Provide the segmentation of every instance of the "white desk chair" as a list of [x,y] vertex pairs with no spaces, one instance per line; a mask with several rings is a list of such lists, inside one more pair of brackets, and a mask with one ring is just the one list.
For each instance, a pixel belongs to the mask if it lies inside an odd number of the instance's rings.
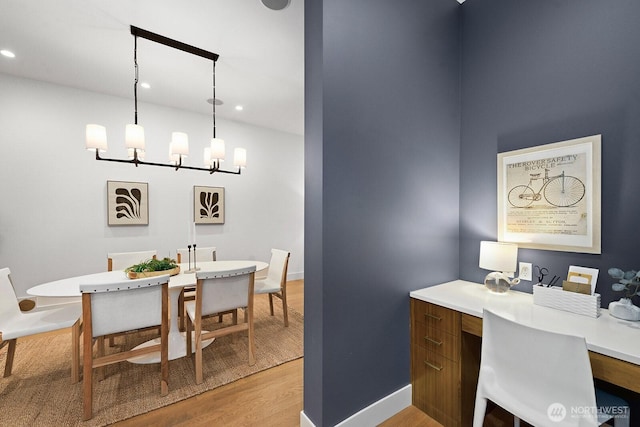
[[[178,310],[180,318],[179,327],[182,332],[185,328],[184,321],[184,301],[194,300],[195,296],[195,287],[184,287],[180,295],[178,302]],[[197,246],[195,252],[195,262],[216,261],[216,247],[201,247]],[[178,263],[186,263],[191,261],[194,261],[194,253],[189,254],[189,248],[181,248],[176,251]],[[222,322],[222,316],[220,316],[219,321]]]
[[[83,419],[88,421],[92,416],[93,369],[123,361],[138,356],[159,351],[161,358],[160,366],[161,376],[161,395],[167,395],[169,370],[168,357],[168,290],[169,274],[150,278],[127,280],[121,282],[100,284],[81,284],[83,321],[84,325],[83,344]],[[105,356],[102,345],[97,346],[95,358],[93,354],[93,341],[102,339],[106,336],[152,327],[160,325],[160,340],[158,344],[111,354]]]
[[120,270],[124,270],[128,267],[152,259],[156,259],[157,255],[157,250],[152,250],[148,251],[127,252],[113,253],[107,253],[108,271]]
[[[202,357],[202,345],[203,341],[242,331],[248,331],[249,349],[249,365],[255,364],[255,349],[253,323],[254,279],[256,266],[222,272],[210,272],[204,271],[196,272],[196,297],[194,301],[189,301],[185,303],[187,318],[187,354],[192,355],[192,331],[195,331],[195,358],[196,384],[201,384],[203,380]],[[230,311],[234,311],[234,320],[233,325],[207,332],[202,330],[202,318],[208,316]],[[244,323],[237,325],[237,311],[240,307],[245,309]]]
[[79,303],[55,306],[45,309],[36,309],[25,313],[21,312],[11,280],[9,268],[2,268],[0,272],[0,348],[8,345],[4,374],[4,378],[11,375],[17,339],[27,336],[72,327],[71,383],[79,382],[79,348],[81,307]]
[[282,300],[284,323],[286,328],[288,325],[288,315],[286,291],[286,285],[288,265],[290,256],[290,252],[277,249],[272,249],[270,262],[267,277],[262,279],[255,280],[255,294],[269,294],[270,312],[271,316],[274,316],[273,297],[277,297]]
[[[473,427],[482,427],[488,399],[515,416],[515,425],[519,425],[519,418],[534,426],[597,426],[613,417],[594,410],[598,407],[586,342],[584,338],[536,329],[504,318],[484,309],[483,314],[483,332],[480,370],[476,395]],[[629,426],[628,404],[623,400],[598,390],[598,397],[607,397],[606,407],[626,407],[615,421],[615,427]]]

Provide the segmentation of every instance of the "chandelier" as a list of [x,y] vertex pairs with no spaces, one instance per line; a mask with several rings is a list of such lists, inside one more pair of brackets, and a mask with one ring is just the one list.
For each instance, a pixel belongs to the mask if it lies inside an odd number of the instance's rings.
[[[246,167],[246,150],[242,148],[234,148],[234,165],[238,169],[234,171],[220,169],[221,164],[225,156],[225,141],[216,137],[216,97],[215,66],[219,55],[166,37],[131,25],[131,33],[134,37],[134,123],[125,125],[125,143],[128,153],[128,159],[102,158],[100,154],[107,151],[106,127],[95,124],[87,124],[86,129],[86,148],[95,152],[96,160],[133,164],[137,167],[143,165],[170,167],[176,170],[183,169],[207,171],[211,174],[215,172],[240,175],[242,168]],[[213,133],[210,145],[204,149],[204,167],[189,166],[182,163],[189,154],[188,141],[188,134],[181,132],[173,132],[169,148],[169,163],[161,163],[144,161],[145,149],[144,128],[138,124],[137,97],[138,80],[137,41],[139,37],[198,56],[211,60],[213,65],[212,82],[213,97],[212,102],[212,122]]]

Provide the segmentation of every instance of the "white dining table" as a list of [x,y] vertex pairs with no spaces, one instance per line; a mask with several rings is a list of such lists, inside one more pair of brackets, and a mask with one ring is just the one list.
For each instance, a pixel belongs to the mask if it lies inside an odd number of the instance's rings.
[[[178,320],[178,302],[180,293],[184,287],[195,286],[196,282],[196,272],[188,272],[190,266],[183,262],[180,266],[180,273],[170,277],[169,284],[170,311],[169,338],[168,342],[169,350],[169,361],[186,356],[186,334],[179,331]],[[125,271],[110,271],[72,277],[45,283],[35,286],[27,290],[28,295],[43,297],[53,297],[65,298],[82,296],[79,288],[80,284],[96,284],[122,281],[127,277]],[[270,264],[261,261],[245,260],[225,260],[223,261],[206,261],[197,263],[196,268],[200,271],[206,271],[221,272],[253,266],[259,271],[266,269]],[[159,352],[157,352],[128,360],[133,363],[159,363],[160,359]],[[158,338],[142,344],[138,347],[151,345],[157,342]],[[209,345],[213,340],[203,341],[203,346]]]

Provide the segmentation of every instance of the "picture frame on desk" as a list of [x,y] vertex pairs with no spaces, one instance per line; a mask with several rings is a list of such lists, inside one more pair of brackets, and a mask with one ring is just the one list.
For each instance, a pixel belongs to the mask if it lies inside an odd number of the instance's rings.
[[517,243],[522,248],[601,254],[601,134],[591,136],[501,153],[497,154],[498,241]]

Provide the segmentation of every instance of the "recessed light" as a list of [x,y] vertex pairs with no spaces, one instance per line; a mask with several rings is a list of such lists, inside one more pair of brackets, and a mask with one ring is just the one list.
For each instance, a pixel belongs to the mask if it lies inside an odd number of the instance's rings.
[[12,52],[8,50],[2,49],[4,50],[0,50],[0,54],[6,57],[11,58],[15,58],[15,54]]
[[235,110],[237,111],[241,111],[243,110],[243,106],[241,105],[237,105],[236,107],[235,105]]
[[144,82],[140,84],[141,87],[145,89],[150,89],[150,87],[151,87],[149,83],[145,82]]

